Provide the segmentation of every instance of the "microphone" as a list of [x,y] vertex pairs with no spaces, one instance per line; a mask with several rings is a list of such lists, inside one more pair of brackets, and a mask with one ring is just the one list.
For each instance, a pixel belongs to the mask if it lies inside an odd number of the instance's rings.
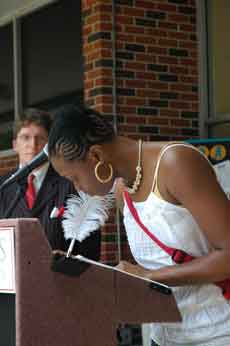
[[48,145],[47,143],[40,153],[35,156],[29,163],[24,166],[20,168],[7,179],[1,184],[0,189],[1,190],[9,185],[14,182],[19,181],[25,177],[29,175],[30,172],[44,163],[48,161]]

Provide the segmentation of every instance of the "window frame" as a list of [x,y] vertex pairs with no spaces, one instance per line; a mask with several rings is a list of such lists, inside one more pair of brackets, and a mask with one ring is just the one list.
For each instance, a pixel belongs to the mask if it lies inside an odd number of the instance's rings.
[[59,1],[57,0],[38,0],[32,2],[32,3],[12,11],[7,15],[0,17],[0,28],[6,25],[11,24],[13,25],[13,69],[14,82],[13,80],[14,88],[14,120],[18,120],[22,112],[22,106],[23,102],[22,97],[22,51],[21,28],[21,19],[25,16],[31,14],[31,13],[41,9],[43,7],[47,6]]
[[201,138],[207,138],[209,135],[208,120],[212,115],[213,111],[213,107],[210,100],[214,98],[211,97],[212,92],[210,82],[210,61],[208,57],[209,46],[208,35],[208,29],[207,0],[196,0],[197,12],[197,30],[199,46],[198,45],[199,55],[199,110],[199,130]]
[[215,91],[215,87],[212,74],[213,66],[214,63],[212,54],[209,53],[213,51],[212,42],[212,33],[210,29],[212,26],[212,21],[213,15],[209,0],[196,0],[197,10],[198,29],[199,43],[199,99],[200,97],[199,106],[199,115],[200,137],[203,138],[207,138],[212,137],[212,129],[216,126],[227,123],[228,125],[230,122],[230,114],[225,114],[221,117],[218,117],[216,113]]

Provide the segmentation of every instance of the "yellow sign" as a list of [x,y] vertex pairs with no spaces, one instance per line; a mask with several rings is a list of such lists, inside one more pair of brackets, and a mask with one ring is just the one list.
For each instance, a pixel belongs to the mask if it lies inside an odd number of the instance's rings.
[[208,159],[209,156],[209,151],[208,147],[204,145],[200,145],[198,148]]
[[211,158],[217,161],[219,161],[223,160],[226,156],[226,150],[225,146],[221,144],[216,144],[218,145],[213,146],[210,151],[210,154]]

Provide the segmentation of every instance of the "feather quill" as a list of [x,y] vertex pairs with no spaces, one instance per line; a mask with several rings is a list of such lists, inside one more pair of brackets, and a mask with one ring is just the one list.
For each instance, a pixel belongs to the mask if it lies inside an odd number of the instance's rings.
[[80,242],[82,241],[101,226],[103,226],[108,218],[108,213],[109,209],[113,206],[114,200],[114,196],[112,192],[107,195],[102,197],[100,196],[90,196],[81,191],[80,191],[78,196],[72,195],[67,201],[62,223],[64,232],[64,238],[69,239],[77,240]]

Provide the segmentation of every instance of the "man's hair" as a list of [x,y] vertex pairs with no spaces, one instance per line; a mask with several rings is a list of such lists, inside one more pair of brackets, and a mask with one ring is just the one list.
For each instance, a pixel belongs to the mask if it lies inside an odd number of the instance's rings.
[[50,113],[39,109],[33,108],[27,108],[29,109],[24,110],[22,115],[21,118],[15,121],[13,127],[13,137],[15,140],[20,130],[24,127],[34,124],[38,126],[43,127],[47,132],[49,134],[51,128],[52,122],[52,117]]
[[67,105],[60,110],[54,117],[54,122],[49,135],[48,150],[50,156],[54,156],[59,155],[63,156],[65,160],[84,159],[87,152],[92,145],[99,144],[112,141],[115,136],[115,132],[113,126],[106,118],[96,111],[90,108],[83,107],[79,107],[75,105]]

